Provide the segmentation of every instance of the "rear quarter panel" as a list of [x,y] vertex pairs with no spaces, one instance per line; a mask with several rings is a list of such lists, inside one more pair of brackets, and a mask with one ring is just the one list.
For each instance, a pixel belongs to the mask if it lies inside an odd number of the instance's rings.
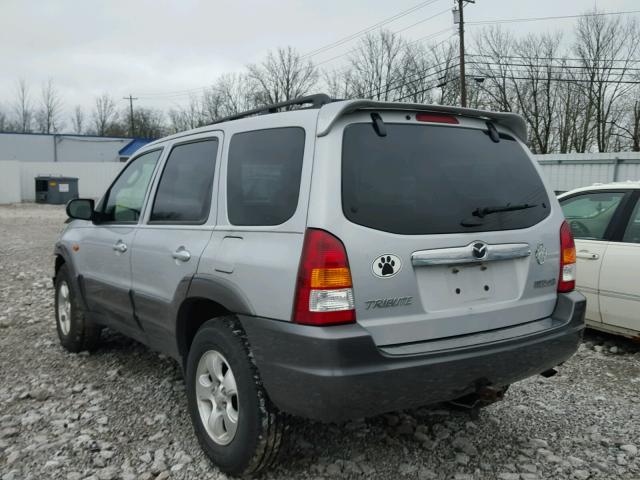
[[[225,283],[231,283],[232,287],[242,292],[252,309],[252,314],[262,317],[290,321],[291,317],[297,274],[306,225],[317,116],[317,110],[307,110],[245,119],[226,124],[218,190],[218,219],[211,240],[205,249],[198,268],[198,274],[206,275]],[[302,127],[305,131],[304,156],[297,207],[293,216],[279,226],[237,226],[230,223],[227,212],[227,179],[229,146],[234,134],[248,131],[283,127]]]

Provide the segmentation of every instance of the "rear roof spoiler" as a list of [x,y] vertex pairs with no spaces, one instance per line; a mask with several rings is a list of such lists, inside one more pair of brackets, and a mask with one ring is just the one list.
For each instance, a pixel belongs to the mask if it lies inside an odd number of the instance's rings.
[[322,106],[319,112],[317,133],[318,137],[326,136],[340,117],[349,113],[362,110],[394,110],[428,112],[446,113],[490,121],[510,129],[522,142],[527,143],[527,128],[524,118],[518,114],[507,112],[495,112],[473,109],[449,106],[377,101],[371,100],[348,100],[330,103]]

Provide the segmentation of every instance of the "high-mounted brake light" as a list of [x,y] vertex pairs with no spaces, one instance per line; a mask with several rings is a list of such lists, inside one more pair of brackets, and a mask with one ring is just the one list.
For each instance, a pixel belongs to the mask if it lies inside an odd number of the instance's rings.
[[557,291],[562,293],[569,292],[575,289],[576,271],[576,252],[574,240],[569,224],[564,220],[560,230],[560,271]]
[[294,299],[293,322],[310,325],[331,325],[355,322],[355,309],[351,276],[345,248],[340,240],[326,231],[317,229],[307,229],[305,235],[297,281],[296,293]]
[[455,124],[459,124],[458,119],[454,116],[450,115],[427,113],[420,113],[416,114],[416,121],[436,123]]

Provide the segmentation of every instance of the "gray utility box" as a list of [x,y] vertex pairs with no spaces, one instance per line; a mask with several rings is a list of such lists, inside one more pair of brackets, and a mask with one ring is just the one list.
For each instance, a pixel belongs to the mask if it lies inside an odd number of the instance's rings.
[[36,203],[61,204],[65,204],[70,200],[78,198],[78,178],[72,177],[39,176],[35,178],[35,191]]

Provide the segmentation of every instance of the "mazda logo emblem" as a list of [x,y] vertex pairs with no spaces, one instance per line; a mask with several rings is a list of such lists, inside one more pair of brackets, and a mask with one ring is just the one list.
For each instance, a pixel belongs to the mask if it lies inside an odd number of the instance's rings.
[[488,248],[487,244],[486,244],[482,242],[477,242],[473,244],[472,249],[472,253],[475,258],[480,259],[484,259],[487,255],[487,248]]

